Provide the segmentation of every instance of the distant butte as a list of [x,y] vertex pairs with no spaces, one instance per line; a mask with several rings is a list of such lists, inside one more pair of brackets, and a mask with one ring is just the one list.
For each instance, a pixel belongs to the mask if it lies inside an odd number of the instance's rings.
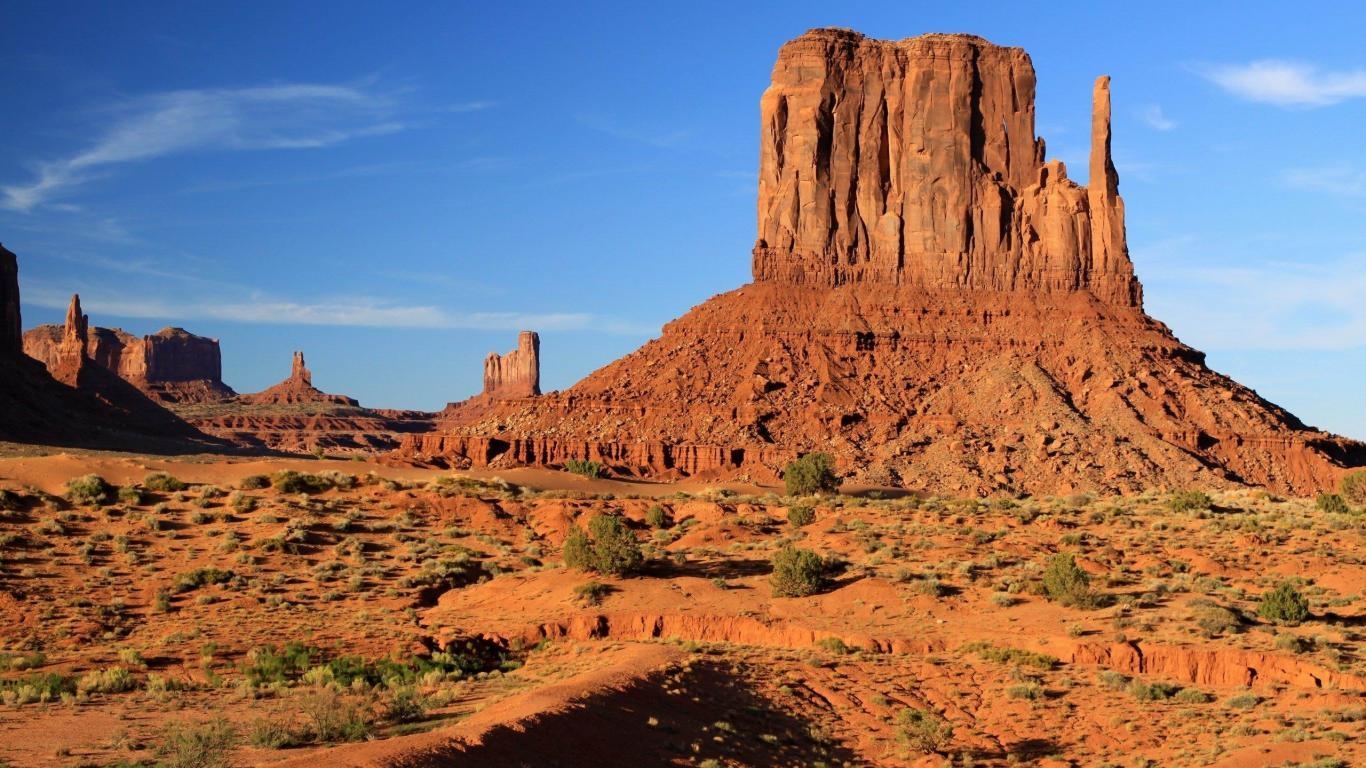
[[397,458],[448,466],[558,465],[569,459],[596,459],[622,475],[775,479],[786,462],[805,451],[828,451],[855,481],[929,489],[941,493],[1137,491],[1145,488],[1250,484],[1303,495],[1330,488],[1347,468],[1366,464],[1366,445],[1307,427],[1289,413],[1205,366],[1204,357],[1147,315],[1125,241],[1124,207],[1111,154],[1110,82],[1101,76],[1093,91],[1089,189],[1073,182],[1035,134],[1035,73],[1027,53],[966,35],[929,35],[892,42],[841,30],[817,29],[783,45],[761,104],[758,221],[752,283],[707,301],[665,327],[662,336],[560,393],[444,411],[440,431],[406,437]]

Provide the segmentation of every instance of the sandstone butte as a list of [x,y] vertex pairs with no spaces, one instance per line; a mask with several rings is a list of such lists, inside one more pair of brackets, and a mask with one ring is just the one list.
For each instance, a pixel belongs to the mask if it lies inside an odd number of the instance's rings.
[[0,246],[0,317],[4,317],[3,342],[0,346],[0,439],[133,450],[140,449],[171,453],[189,451],[219,450],[229,447],[206,436],[146,396],[143,392],[89,359],[89,326],[77,296],[73,296],[64,324],[52,348],[52,358],[46,366],[24,354],[16,255]]
[[306,366],[303,352],[296,350],[293,354],[290,377],[259,393],[238,396],[239,401],[251,404],[279,404],[327,403],[341,405],[356,406],[359,402],[346,396],[325,393],[315,387],[312,382],[312,373]]
[[[237,394],[222,381],[221,353],[218,340],[196,335],[179,328],[168,327],[154,334],[139,338],[120,329],[94,327],[88,331],[87,357],[96,364],[113,373],[155,399],[167,403],[216,402]],[[23,352],[53,370],[58,363],[64,330],[62,325],[42,325],[23,333]]]
[[945,493],[1131,491],[1155,487],[1257,485],[1300,495],[1330,488],[1347,468],[1366,464],[1366,445],[1304,426],[1293,415],[1205,365],[1205,357],[1147,314],[1125,241],[1124,208],[1111,155],[1110,84],[1106,76],[1095,81],[1088,188],[1078,185],[1035,135],[1035,73],[1027,53],[972,36],[934,34],[898,41],[874,40],[852,31],[817,29],[783,45],[761,101],[758,236],[752,255],[753,283],[712,298],[664,327],[662,336],[560,393],[500,400],[480,409],[447,409],[439,431],[406,437],[395,458],[443,466],[555,465],[574,458],[598,460],[624,475],[772,479],[797,454],[826,450],[853,481],[923,488]]

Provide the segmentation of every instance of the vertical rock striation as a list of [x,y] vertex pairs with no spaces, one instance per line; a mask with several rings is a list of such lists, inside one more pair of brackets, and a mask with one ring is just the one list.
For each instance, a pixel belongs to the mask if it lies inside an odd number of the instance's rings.
[[1124,243],[1123,210],[1109,153],[1109,78],[1097,82],[1093,126],[1092,170],[1098,189],[1089,192],[1069,180],[1061,162],[1045,162],[1044,142],[1034,135],[1035,75],[1027,53],[967,35],[927,35],[900,41],[878,41],[850,31],[822,29],[807,33],[783,46],[761,105],[758,238],[752,255],[755,282],[770,281],[827,286],[856,282],[905,284],[930,289],[1055,292],[1089,291],[1114,306],[1140,307],[1141,296]]
[[483,395],[494,399],[532,397],[541,395],[539,380],[539,335],[533,331],[523,331],[519,333],[517,349],[502,355],[490,353],[484,362]]

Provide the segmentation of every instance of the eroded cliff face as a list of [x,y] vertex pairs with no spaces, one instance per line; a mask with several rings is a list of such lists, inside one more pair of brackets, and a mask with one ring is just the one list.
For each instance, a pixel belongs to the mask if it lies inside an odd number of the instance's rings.
[[17,256],[0,245],[0,356],[16,356],[22,353],[22,325],[18,278]]
[[1125,246],[1123,205],[1111,156],[1110,87],[1104,76],[1094,84],[1090,188],[1075,184],[1034,135],[1034,71],[1025,53],[964,35],[932,35],[892,43],[844,31],[815,30],[784,46],[763,99],[758,241],[753,254],[754,283],[715,297],[665,326],[663,335],[560,393],[446,409],[439,433],[406,436],[397,458],[455,466],[503,466],[594,459],[626,475],[699,475],[775,481],[787,461],[809,451],[831,452],[841,471],[863,483],[899,485],[939,493],[1120,491],[1253,484],[1305,495],[1332,487],[1348,468],[1366,465],[1366,445],[1314,429],[1206,365],[1204,357],[1142,311],[1142,293]]
[[540,343],[538,333],[531,331],[522,331],[519,335],[517,349],[502,355],[490,353],[484,363],[483,395],[498,399],[532,397],[540,395],[539,362]]
[[[158,400],[171,403],[197,403],[218,401],[236,394],[221,380],[221,353],[218,340],[196,335],[182,329],[168,327],[154,334],[139,338],[120,329],[95,327],[87,330],[86,355],[90,361],[109,371]],[[42,362],[51,370],[56,370],[62,355],[61,348],[66,331],[64,326],[43,325],[23,334],[23,349],[27,355]]]
[[1092,191],[1070,182],[1061,162],[1044,162],[1044,143],[1034,135],[1035,74],[1027,53],[966,35],[930,35],[899,41],[879,41],[844,30],[814,30],[783,46],[761,105],[758,238],[753,253],[753,279],[825,286],[856,282],[904,284],[931,289],[1055,292],[1089,291],[1113,305],[1139,307],[1142,297],[1124,244],[1123,209],[1109,152],[1110,116],[1108,77],[1096,82],[1092,131]]

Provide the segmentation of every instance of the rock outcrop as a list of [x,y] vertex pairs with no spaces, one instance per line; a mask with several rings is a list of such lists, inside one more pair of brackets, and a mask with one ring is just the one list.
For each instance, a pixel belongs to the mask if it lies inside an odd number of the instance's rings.
[[237,398],[239,402],[262,405],[309,404],[331,404],[349,406],[358,406],[358,401],[347,396],[324,393],[313,385],[311,372],[306,366],[303,351],[294,351],[290,376],[285,380],[259,393],[242,395]]
[[783,46],[761,105],[758,238],[753,253],[753,279],[830,287],[852,282],[888,283],[937,290],[1028,291],[1042,293],[1086,291],[1116,306],[1139,306],[1142,298],[1124,244],[1123,209],[1109,152],[1110,116],[1108,77],[1097,81],[1093,119],[1092,186],[1090,193],[1069,180],[1062,162],[1044,160],[1044,143],[1034,135],[1035,74],[1026,52],[965,35],[929,35],[896,42],[873,40],[848,30],[815,30]]
[[407,437],[395,458],[455,466],[554,465],[571,458],[600,460],[620,474],[708,476],[776,480],[785,462],[807,451],[828,451],[854,480],[945,493],[1135,491],[1149,488],[1251,484],[1304,495],[1331,487],[1348,468],[1366,465],[1366,445],[1307,427],[1290,414],[1206,366],[1203,357],[1142,310],[1142,291],[1124,245],[1124,208],[1111,155],[1110,80],[1099,78],[1093,92],[1090,188],[1075,184],[1034,134],[1034,70],[1026,53],[965,35],[930,35],[891,43],[840,30],[814,30],[783,46],[762,103],[758,236],[752,259],[754,283],[713,298],[665,326],[662,336],[562,392],[448,414],[440,433]]
[[[17,347],[8,341],[0,348],[0,439],[18,442],[174,453],[226,449],[228,445],[207,437],[109,371],[91,362],[88,356],[89,326],[77,296],[73,296],[64,325],[52,350],[51,368],[23,354],[22,338],[16,335]],[[13,254],[0,248],[0,292],[3,296],[5,317],[20,317],[16,259]]]
[[0,356],[12,356],[22,353],[22,324],[18,282],[17,256],[0,245]]
[[539,358],[540,344],[539,335],[533,331],[523,331],[519,333],[517,349],[502,355],[490,353],[484,362],[483,395],[495,399],[532,397],[540,395],[540,365]]
[[[166,403],[199,403],[222,401],[236,393],[221,380],[221,353],[218,340],[193,334],[180,328],[169,327],[149,336],[137,337],[121,329],[95,327],[88,329],[86,351],[89,360],[113,373],[157,400]],[[66,326],[44,325],[30,330],[22,335],[25,354],[42,362],[51,370],[55,370],[60,358]]]

